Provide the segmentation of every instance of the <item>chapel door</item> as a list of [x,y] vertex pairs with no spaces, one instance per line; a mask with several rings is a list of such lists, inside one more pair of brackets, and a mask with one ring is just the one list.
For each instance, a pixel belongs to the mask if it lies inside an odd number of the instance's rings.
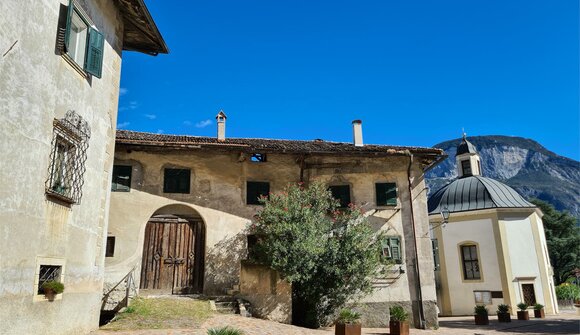
[[155,293],[164,294],[178,294],[201,293],[203,280],[203,242],[205,238],[203,230],[203,221],[190,220],[166,215],[151,218],[147,224],[145,232],[140,288],[144,290],[155,290]]

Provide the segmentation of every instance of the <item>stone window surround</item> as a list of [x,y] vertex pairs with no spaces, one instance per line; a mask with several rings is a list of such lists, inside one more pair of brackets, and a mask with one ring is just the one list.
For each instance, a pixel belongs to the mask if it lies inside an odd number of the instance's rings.
[[[46,265],[61,266],[60,281],[61,283],[65,284],[66,270],[66,260],[62,258],[49,257],[45,257],[37,256],[34,276],[33,293],[33,302],[37,302],[48,301],[44,294],[38,294],[39,287],[39,283],[40,269],[41,265]],[[63,294],[57,294],[54,300],[61,300]]]

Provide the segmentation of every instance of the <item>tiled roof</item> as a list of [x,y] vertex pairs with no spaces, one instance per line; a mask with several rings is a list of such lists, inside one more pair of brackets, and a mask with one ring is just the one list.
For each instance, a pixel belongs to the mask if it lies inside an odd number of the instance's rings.
[[158,134],[123,130],[118,130],[116,134],[116,144],[125,145],[176,148],[188,148],[251,152],[278,153],[330,154],[353,155],[376,155],[380,156],[391,155],[402,155],[408,151],[416,155],[429,156],[436,158],[443,155],[443,150],[435,148],[400,146],[378,145],[365,145],[359,148],[350,143],[315,140],[310,141],[245,138],[227,138],[223,141],[219,141],[214,137],[206,137]]
[[526,200],[512,188],[500,182],[493,179],[480,176],[470,176],[453,181],[436,192],[428,199],[428,210],[429,214],[438,214],[445,206],[452,213],[484,209],[497,208],[534,208],[535,206]]

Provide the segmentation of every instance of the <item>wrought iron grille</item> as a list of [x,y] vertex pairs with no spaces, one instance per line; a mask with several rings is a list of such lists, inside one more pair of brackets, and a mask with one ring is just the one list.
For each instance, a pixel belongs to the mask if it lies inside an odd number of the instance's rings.
[[75,111],[69,110],[63,119],[54,119],[53,126],[54,126],[48,178],[45,185],[46,193],[67,202],[79,204],[82,196],[82,187],[84,183],[83,177],[85,170],[85,164],[87,157],[88,141],[91,134],[88,123],[79,115]]
[[60,283],[61,271],[62,267],[54,265],[41,265],[40,268],[39,274],[38,289],[37,294],[44,294],[42,287],[43,284],[49,281],[59,281]]

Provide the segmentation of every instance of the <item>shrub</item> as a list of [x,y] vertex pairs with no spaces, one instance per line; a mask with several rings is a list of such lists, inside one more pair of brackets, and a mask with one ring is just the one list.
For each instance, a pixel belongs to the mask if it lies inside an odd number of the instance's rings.
[[64,285],[57,281],[51,280],[42,284],[42,289],[44,293],[51,291],[57,294],[63,293],[64,289]]
[[390,317],[391,321],[395,321],[402,322],[407,320],[408,318],[408,314],[404,309],[403,307],[399,306],[394,306],[390,308]]
[[506,304],[499,304],[497,307],[497,313],[509,313],[510,306]]
[[476,305],[474,309],[474,314],[481,316],[489,315],[488,314],[488,309],[483,305]]
[[522,302],[518,304],[517,305],[518,309],[522,311],[526,311],[528,309],[529,305],[523,302]]
[[244,333],[240,330],[235,328],[231,328],[228,326],[225,327],[209,329],[207,333],[209,335],[243,335]]
[[538,311],[543,309],[544,307],[544,305],[537,303],[534,306],[534,310],[538,310]]
[[338,318],[336,322],[340,324],[355,324],[360,323],[360,317],[361,317],[360,313],[353,311],[349,309],[344,309],[340,311]]
[[557,286],[556,289],[556,294],[558,299],[563,300],[579,300],[580,298],[580,287],[576,285],[567,283],[563,283],[563,284]]

